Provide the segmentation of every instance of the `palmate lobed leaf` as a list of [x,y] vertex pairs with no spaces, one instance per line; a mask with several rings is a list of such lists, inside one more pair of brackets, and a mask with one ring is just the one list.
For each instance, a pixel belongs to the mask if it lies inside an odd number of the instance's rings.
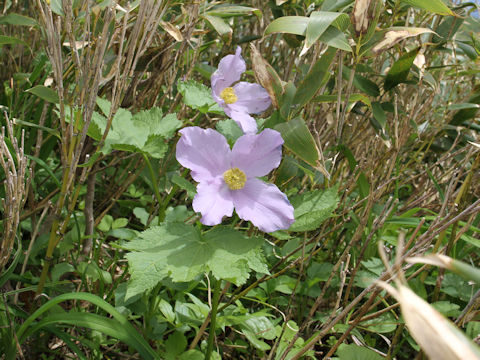
[[298,232],[301,231],[308,231],[317,229],[323,221],[330,217],[337,206],[339,200],[336,187],[332,187],[324,191],[316,190],[292,197],[291,202],[295,209],[295,221],[292,225],[289,230]]
[[[117,110],[112,122],[111,128],[105,141],[103,152],[108,152],[112,149],[133,152],[143,152],[154,158],[161,158],[167,150],[167,146],[164,140],[169,139],[174,135],[177,129],[181,127],[182,122],[178,120],[176,114],[168,114],[164,116],[160,108],[154,107],[150,109],[141,111],[133,115],[127,110],[121,108]],[[95,139],[99,140],[104,132],[107,124],[107,119],[99,113],[94,112],[88,134]],[[97,104],[106,117],[110,111],[110,103],[106,100],[98,98]]]
[[217,227],[203,234],[194,226],[182,223],[165,223],[159,226],[153,227],[141,233],[139,237],[127,243],[126,248],[131,251],[127,255],[131,277],[127,290],[126,299],[139,293],[151,289],[160,281],[168,276],[175,282],[186,282],[191,281],[203,273],[211,271],[216,278],[230,281],[238,285],[245,283],[251,270],[263,273],[269,273],[260,246],[264,239],[257,237],[248,238],[238,231],[224,227]]

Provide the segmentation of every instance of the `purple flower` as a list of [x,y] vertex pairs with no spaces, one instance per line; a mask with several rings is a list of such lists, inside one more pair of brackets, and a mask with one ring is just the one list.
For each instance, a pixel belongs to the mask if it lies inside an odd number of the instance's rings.
[[[226,55],[220,62],[217,70],[212,74],[211,78],[212,94],[214,99],[224,110],[227,116],[236,121],[244,133],[257,133],[257,125],[255,119],[248,114],[257,114],[266,110],[271,104],[271,100],[267,91],[259,84],[244,82],[239,82],[241,75],[246,69],[246,65],[244,60],[241,56],[241,48],[237,47],[235,55]],[[232,86],[236,82],[236,84]]]
[[193,209],[202,214],[201,222],[206,225],[215,225],[221,223],[223,216],[232,216],[234,207],[240,218],[251,222],[261,230],[265,232],[271,232],[282,229],[288,229],[294,221],[294,210],[287,198],[275,185],[266,183],[256,178],[266,175],[281,163],[283,140],[279,132],[271,129],[266,129],[259,134],[247,134],[239,137],[231,150],[223,135],[212,129],[203,129],[199,127],[188,127],[179,131],[182,135],[177,145],[176,154],[177,159],[181,165],[192,170],[191,174],[194,180],[198,182],[196,195],[193,201]]

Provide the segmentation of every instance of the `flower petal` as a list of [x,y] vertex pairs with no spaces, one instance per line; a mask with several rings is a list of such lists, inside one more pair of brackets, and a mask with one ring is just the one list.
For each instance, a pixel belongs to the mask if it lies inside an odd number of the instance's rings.
[[214,97],[217,102],[221,91],[227,87],[231,86],[234,82],[239,81],[242,73],[246,71],[246,64],[244,60],[241,55],[241,47],[238,45],[235,55],[228,55],[222,58],[219,63],[218,69],[212,74],[211,79],[212,93]]
[[247,176],[247,178],[265,176],[271,171],[279,166],[282,156],[282,145],[284,142],[279,132],[271,129],[264,129],[261,133],[256,135],[250,134],[244,135],[237,139],[233,147],[231,158],[232,166],[241,169]]
[[224,108],[225,113],[237,123],[245,134],[255,134],[257,131],[257,124],[255,119],[246,112],[240,112],[232,109],[228,106]]
[[212,181],[217,177],[222,176],[224,172],[230,168],[230,157],[231,151],[227,142],[224,136],[218,132],[212,129],[203,129],[199,127],[186,127],[179,131],[182,135],[177,144],[176,151],[176,157],[181,165],[192,170],[191,174],[193,179],[198,182],[204,181],[205,182]]
[[232,196],[235,209],[239,217],[245,220],[250,221],[261,230],[265,232],[272,232],[283,229],[288,229],[294,221],[294,208],[289,202],[285,194],[280,191],[275,185],[265,183],[258,179],[255,178],[247,180],[244,188],[240,190],[231,191]]
[[227,186],[222,179],[218,181],[209,183],[199,183],[197,186],[197,193],[194,198],[193,203],[193,208],[195,212],[200,212],[202,215],[201,222],[206,225],[210,226],[220,224],[222,221],[223,216],[231,217],[234,209],[233,202],[231,198],[231,194]]
[[262,112],[269,108],[271,104],[271,99],[268,93],[261,85],[254,83],[242,82],[238,82],[233,88],[238,100],[229,106],[234,110],[246,112],[250,114],[257,114]]

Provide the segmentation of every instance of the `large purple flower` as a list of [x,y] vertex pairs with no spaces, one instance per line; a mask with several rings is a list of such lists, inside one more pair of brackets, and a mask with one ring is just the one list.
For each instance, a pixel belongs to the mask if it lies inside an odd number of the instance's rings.
[[214,99],[224,110],[227,116],[236,121],[244,133],[257,133],[257,125],[255,119],[248,114],[257,114],[266,110],[271,104],[271,100],[267,91],[260,85],[255,83],[239,82],[241,75],[246,69],[246,65],[244,60],[241,56],[241,48],[237,47],[235,55],[228,55],[221,59],[217,70],[212,74],[211,78],[212,94]]
[[234,207],[240,218],[251,222],[261,230],[265,232],[271,232],[282,229],[288,229],[294,221],[294,210],[287,198],[275,185],[266,183],[256,178],[266,175],[280,164],[282,153],[283,140],[279,132],[271,129],[266,129],[259,134],[247,134],[240,137],[231,149],[223,135],[212,129],[203,129],[199,127],[188,127],[179,131],[182,135],[177,145],[176,154],[177,159],[181,165],[192,170],[191,174],[194,180],[198,182],[196,195],[193,201],[193,209],[202,214],[201,222],[206,225],[215,225],[221,223],[223,216],[232,216]]

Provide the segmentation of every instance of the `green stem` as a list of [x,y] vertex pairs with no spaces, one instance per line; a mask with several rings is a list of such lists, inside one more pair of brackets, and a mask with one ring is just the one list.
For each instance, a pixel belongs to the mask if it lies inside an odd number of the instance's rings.
[[211,354],[212,354],[215,336],[216,320],[218,305],[220,294],[220,288],[221,280],[216,280],[212,275],[212,279],[215,281],[213,298],[212,303],[211,316],[210,314],[211,319],[210,324],[208,341],[207,352],[205,356],[205,360],[210,360]]
[[[150,161],[147,154],[142,153],[144,154],[142,154],[145,160],[145,162],[149,171],[152,182],[153,189],[155,194],[155,196],[159,205],[162,206],[162,198],[159,191],[157,183],[157,179],[154,171]],[[159,221],[160,223],[160,219],[159,217]]]

